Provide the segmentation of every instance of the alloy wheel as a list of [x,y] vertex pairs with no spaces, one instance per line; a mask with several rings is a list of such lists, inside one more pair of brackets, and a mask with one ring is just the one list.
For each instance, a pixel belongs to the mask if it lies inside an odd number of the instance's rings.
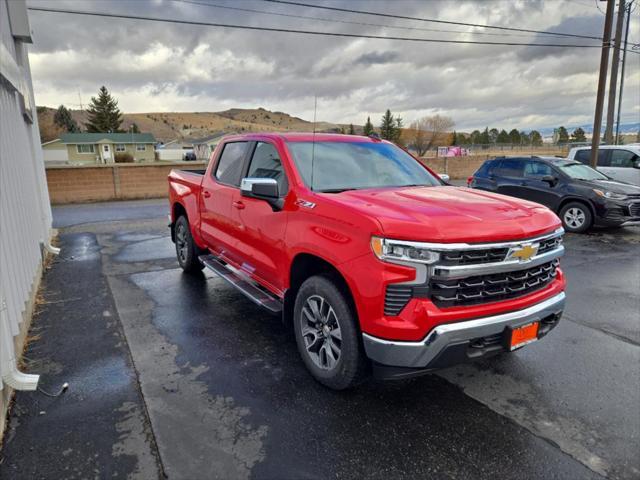
[[574,229],[577,229],[583,226],[586,220],[586,216],[583,210],[573,207],[575,208],[570,208],[565,212],[563,220],[564,220],[565,224]]
[[186,228],[183,223],[177,224],[176,233],[176,243],[178,256],[181,263],[185,263],[187,260],[188,249],[187,236]]
[[332,370],[337,364],[341,356],[342,338],[339,320],[332,306],[322,297],[318,295],[311,295],[305,302],[300,315],[301,332],[307,353],[315,365],[324,370]]

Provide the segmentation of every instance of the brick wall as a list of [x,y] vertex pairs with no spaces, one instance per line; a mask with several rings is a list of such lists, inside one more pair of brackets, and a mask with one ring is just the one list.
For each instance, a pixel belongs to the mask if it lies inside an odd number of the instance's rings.
[[99,165],[87,166],[48,166],[46,172],[51,204],[79,203],[84,202],[167,197],[168,191],[167,175],[173,168],[198,169],[206,168],[203,162],[189,162],[189,163]]
[[[190,162],[186,163],[97,165],[87,166],[49,166],[46,171],[50,197],[53,204],[79,203],[84,202],[167,197],[168,191],[167,176],[172,168],[201,169],[207,165],[202,162]],[[421,161],[437,173],[448,173],[452,179],[466,179],[476,171],[490,155],[474,155],[462,157],[421,158]]]

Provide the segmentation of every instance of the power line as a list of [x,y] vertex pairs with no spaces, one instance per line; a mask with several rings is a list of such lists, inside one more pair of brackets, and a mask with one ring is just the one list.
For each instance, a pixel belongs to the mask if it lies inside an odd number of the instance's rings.
[[430,43],[453,44],[464,44],[510,46],[554,47],[565,48],[601,48],[600,45],[566,44],[540,43],[499,42],[483,41],[457,40],[404,37],[328,32],[254,26],[197,21],[160,18],[137,15],[129,15],[110,13],[48,8],[44,7],[29,7],[29,10],[53,13],[59,13],[100,17],[128,19],[191,25],[238,29],[311,35],[320,36],[375,39],[380,40],[391,40]]
[[442,33],[447,33],[496,36],[530,37],[531,34],[504,33],[482,32],[468,32],[456,30],[436,29],[416,27],[391,25],[362,22],[318,17],[306,15],[300,15],[266,11],[262,10],[247,8],[215,4],[202,1],[192,0],[172,0],[170,1],[209,7],[268,15],[292,18],[313,20],[336,23],[365,26],[370,26],[394,29],[405,30],[424,31]]
[[350,13],[354,13],[400,19],[453,25],[486,28],[529,33],[591,39],[598,40],[602,40],[602,37],[588,36],[584,35],[534,30],[500,26],[488,25],[441,20],[425,18],[414,17],[376,12],[357,10],[304,3],[285,0],[261,0],[266,2],[290,5]]

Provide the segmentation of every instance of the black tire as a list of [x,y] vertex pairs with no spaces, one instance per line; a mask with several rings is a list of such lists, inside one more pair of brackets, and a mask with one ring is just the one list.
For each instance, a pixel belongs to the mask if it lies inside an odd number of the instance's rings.
[[582,233],[588,230],[593,225],[593,216],[590,209],[586,204],[579,202],[570,202],[562,207],[559,214],[561,220],[565,231],[576,233]]
[[[296,296],[293,319],[296,342],[302,359],[310,373],[318,382],[334,390],[342,390],[350,388],[362,382],[367,376],[369,363],[364,353],[356,316],[345,296],[331,279],[325,276],[314,276],[307,279],[299,289]],[[326,312],[326,321],[322,321],[323,312]],[[339,352],[336,359],[336,348]],[[331,316],[329,308],[334,312]],[[315,315],[318,310],[321,315]]]
[[187,217],[181,215],[176,222],[174,227],[175,231],[175,243],[177,259],[180,266],[186,273],[194,273],[202,271],[204,266],[197,258],[204,253],[194,242],[191,233]]

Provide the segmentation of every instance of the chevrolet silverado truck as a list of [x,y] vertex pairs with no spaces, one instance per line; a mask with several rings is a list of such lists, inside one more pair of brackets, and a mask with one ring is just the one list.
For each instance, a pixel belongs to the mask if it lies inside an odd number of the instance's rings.
[[558,324],[565,304],[565,279],[558,262],[564,251],[561,222],[553,212],[539,204],[492,193],[447,185],[422,163],[392,143],[375,138],[351,135],[273,133],[226,136],[213,153],[205,171],[174,170],[169,174],[170,226],[179,264],[185,272],[201,274],[203,268],[210,269],[258,305],[281,317],[292,329],[301,358],[314,379],[336,390],[352,387],[372,373],[382,379],[404,378],[518,349],[543,337]]

